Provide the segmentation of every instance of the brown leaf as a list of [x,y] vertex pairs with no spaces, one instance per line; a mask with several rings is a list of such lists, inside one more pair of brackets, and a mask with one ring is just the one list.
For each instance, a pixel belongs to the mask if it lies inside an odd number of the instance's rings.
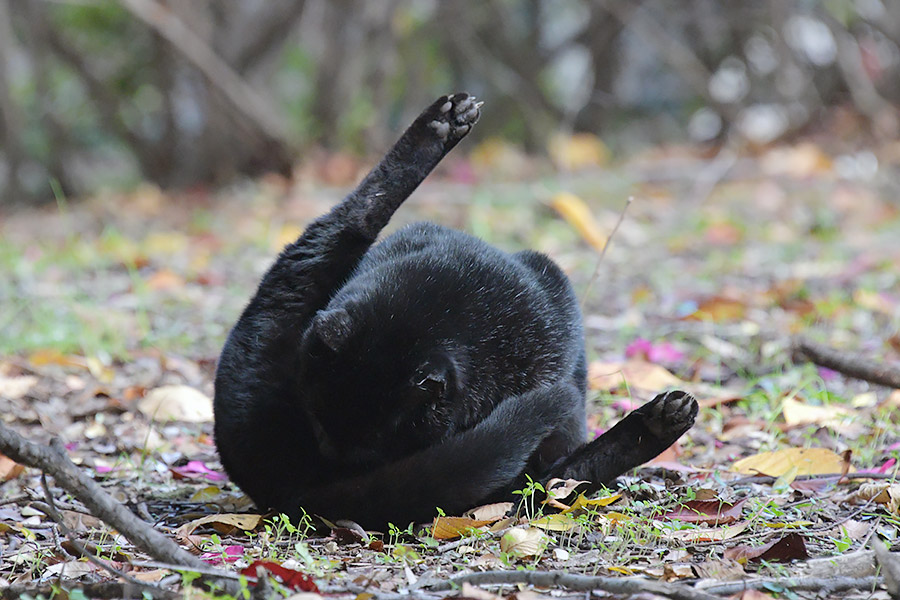
[[742,301],[737,299],[724,296],[713,296],[700,301],[696,311],[684,317],[683,320],[692,321],[706,321],[719,322],[740,320],[745,316],[747,305]]
[[804,537],[797,533],[791,533],[779,539],[757,547],[742,545],[726,549],[724,553],[724,558],[745,562],[753,560],[761,560],[783,562],[808,558],[808,554],[805,547]]
[[512,509],[514,504],[511,502],[501,502],[480,506],[466,512],[464,516],[469,517],[475,520],[480,520],[495,521],[504,517]]
[[661,515],[660,519],[677,520],[685,522],[715,525],[722,525],[735,522],[741,517],[742,507],[747,499],[743,499],[736,503],[731,503],[718,500],[692,500],[687,502],[680,508]]
[[185,537],[189,536],[199,527],[203,525],[210,525],[218,532],[224,534],[230,534],[236,531],[253,531],[259,526],[263,519],[263,515],[253,514],[248,514],[226,513],[227,514],[211,515],[194,520],[179,527],[175,534],[181,537]]
[[23,472],[25,467],[2,454],[0,454],[0,482],[5,482],[16,478]]

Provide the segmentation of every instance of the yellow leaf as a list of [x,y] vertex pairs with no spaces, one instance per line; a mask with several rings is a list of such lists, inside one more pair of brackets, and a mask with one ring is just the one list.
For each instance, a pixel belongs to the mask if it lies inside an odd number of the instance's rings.
[[577,170],[589,167],[598,167],[607,164],[610,156],[610,152],[606,145],[595,135],[587,133],[577,133],[572,135],[556,135],[552,137],[548,145],[549,154],[554,163],[560,168],[566,170]]
[[578,525],[578,521],[567,514],[559,513],[548,515],[531,521],[530,525],[537,528],[552,531],[569,531]]
[[533,528],[516,528],[509,531],[501,537],[500,544],[501,551],[510,555],[522,558],[537,555],[546,547],[547,543],[546,535],[539,529]]
[[67,367],[71,367],[88,368],[87,362],[83,357],[71,355],[65,355],[56,350],[50,349],[38,350],[29,355],[28,360],[32,365],[37,367],[49,365],[55,365]]
[[592,499],[588,499],[581,493],[569,509],[561,511],[566,514],[579,510],[597,506],[604,507],[609,505],[617,501],[621,498],[621,494],[614,494],[600,498]]
[[470,156],[473,163],[481,168],[492,170],[507,170],[523,163],[524,157],[521,151],[515,146],[500,138],[493,137],[487,139],[479,144],[471,151]]
[[638,359],[630,359],[624,362],[601,362],[597,361],[590,364],[588,377],[590,389],[608,391],[615,390],[627,382],[627,386],[639,388],[649,391],[657,392],[667,388],[680,386],[684,382],[663,367],[659,365]]
[[146,253],[151,256],[160,255],[175,255],[182,254],[189,245],[189,241],[186,235],[177,231],[168,231],[164,232],[153,232],[148,234],[143,241],[143,248]]
[[884,295],[877,292],[861,289],[856,289],[853,294],[853,300],[857,305],[870,311],[877,312],[893,317],[896,311],[896,306]]
[[820,406],[810,405],[800,401],[792,397],[788,397],[783,400],[782,407],[783,416],[787,425],[791,426],[807,424],[828,425],[841,422],[841,418],[852,414],[852,412],[840,406]]
[[587,204],[580,197],[568,192],[560,192],[551,198],[551,205],[569,224],[573,226],[583,239],[595,249],[601,252],[606,243],[607,238],[594,218]]
[[763,526],[770,528],[777,529],[786,529],[801,528],[809,526],[814,525],[814,523],[810,521],[794,521],[790,522],[780,523],[775,522],[769,523],[763,523]]
[[464,536],[468,536],[478,533],[477,529],[491,523],[497,519],[484,519],[478,520],[467,517],[452,517],[440,516],[435,518],[432,528],[432,536],[436,539],[453,539]]
[[738,461],[732,465],[731,470],[746,474],[763,474],[775,477],[780,477],[796,467],[796,475],[820,475],[841,473],[845,465],[842,456],[824,448],[790,448],[776,451],[757,454]]

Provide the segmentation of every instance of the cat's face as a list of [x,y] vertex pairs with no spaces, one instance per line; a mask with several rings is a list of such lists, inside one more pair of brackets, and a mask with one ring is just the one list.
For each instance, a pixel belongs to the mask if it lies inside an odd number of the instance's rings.
[[460,368],[451,351],[429,340],[414,328],[403,323],[372,323],[356,311],[321,311],[305,339],[301,381],[304,386],[301,394],[321,451],[326,457],[350,464],[362,465],[398,458],[439,442],[468,421],[465,404],[460,397],[462,388]]

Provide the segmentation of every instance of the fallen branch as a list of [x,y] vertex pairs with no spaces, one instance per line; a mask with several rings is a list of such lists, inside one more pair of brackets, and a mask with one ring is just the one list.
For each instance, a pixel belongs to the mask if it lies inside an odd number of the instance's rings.
[[116,578],[123,580],[126,584],[130,584],[134,590],[149,591],[154,598],[167,591],[157,585],[149,582],[143,582],[116,568],[107,561],[101,559],[85,547],[80,541],[76,539],[71,530],[66,525],[56,506],[55,502],[46,478],[46,473],[42,473],[41,482],[47,504],[42,510],[56,523],[60,530],[67,538],[76,552],[93,564],[108,572]]
[[667,583],[649,579],[593,576],[572,574],[562,571],[487,571],[461,575],[430,585],[431,590],[447,590],[465,583],[476,585],[525,584],[548,588],[559,587],[574,591],[602,590],[614,594],[629,594],[648,593],[679,600],[721,600],[718,596],[678,583]]
[[[52,438],[49,445],[38,445],[27,440],[0,422],[0,452],[19,463],[37,469],[53,477],[57,484],[83,503],[93,515],[99,518],[123,535],[139,549],[155,559],[188,571],[203,572],[206,579],[216,580],[228,591],[236,592],[238,588],[229,578],[229,573],[211,573],[209,565],[182,548],[170,538],[151,527],[111,497],[95,482],[81,471],[70,461],[62,444],[58,438]],[[3,597],[9,597],[4,590]]]
[[891,597],[895,600],[900,600],[900,554],[895,554],[889,551],[881,540],[877,538],[872,541],[872,547],[879,564],[880,564],[886,588]]
[[900,388],[900,368],[889,365],[875,363],[861,355],[844,351],[840,351],[804,338],[799,338],[794,341],[793,348],[795,353],[808,359],[816,364],[842,373],[848,376],[893,388]]
[[[86,597],[92,599],[138,598],[143,588],[138,588],[127,582],[110,581],[104,582],[79,584],[72,587],[77,589]],[[25,596],[50,598],[55,597],[60,597],[60,585],[56,583],[49,584],[23,584],[13,585],[0,589],[0,600],[14,600]],[[166,590],[154,590],[152,597],[156,600],[177,600],[184,597],[183,592],[174,592]]]
[[703,591],[721,596],[737,594],[745,590],[774,589],[821,592],[825,596],[835,592],[851,590],[872,590],[880,583],[881,578],[874,576],[867,577],[791,578],[745,580],[703,587]]
[[283,134],[285,130],[284,120],[276,117],[278,111],[262,97],[171,10],[156,0],[120,0],[121,5],[128,10],[131,14],[150,27],[171,44],[173,48],[202,73],[211,84],[224,96],[235,111],[254,124],[257,131],[265,136],[269,142],[288,149],[290,144]]

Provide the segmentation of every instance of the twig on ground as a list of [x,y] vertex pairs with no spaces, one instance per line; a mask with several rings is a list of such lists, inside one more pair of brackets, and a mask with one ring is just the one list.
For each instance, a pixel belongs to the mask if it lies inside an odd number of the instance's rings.
[[816,364],[842,373],[851,377],[894,388],[900,388],[900,368],[884,364],[876,364],[869,359],[859,354],[836,350],[832,348],[804,338],[799,338],[794,341],[793,346],[795,353],[805,357]]
[[[448,551],[455,549],[460,546],[469,543],[473,543],[486,538],[463,537],[457,540],[443,544],[436,549],[437,553],[442,554]],[[503,536],[512,527],[507,527],[494,532],[490,532],[488,539],[497,539]]]
[[877,538],[873,540],[871,545],[882,571],[885,586],[888,592],[894,600],[900,600],[900,554],[895,554],[889,551],[881,540]]
[[627,594],[648,593],[679,600],[721,600],[716,596],[683,584],[663,582],[640,578],[605,577],[572,574],[562,571],[486,571],[456,576],[430,586],[434,590],[446,590],[464,583],[476,585],[528,584],[540,587],[559,587],[576,591],[601,590],[615,594]]
[[587,284],[581,300],[581,309],[584,310],[589,294],[598,277],[602,263],[608,248],[613,238],[623,221],[628,208],[633,201],[633,197],[629,195],[617,221],[609,235],[608,235],[598,258],[592,275]]
[[814,591],[826,594],[840,591],[874,589],[880,582],[881,577],[870,576],[866,577],[843,577],[821,578],[817,577],[803,578],[791,578],[744,580],[704,587],[704,591],[720,596],[733,595],[749,589],[755,590],[765,588],[778,588],[795,591]]
[[[77,589],[86,597],[92,599],[112,599],[140,597],[140,589],[127,582],[111,581],[107,582],[78,584]],[[58,584],[19,584],[0,589],[0,600],[13,600],[26,596],[37,597],[42,596],[46,598],[58,597],[60,591]],[[160,589],[154,589],[152,597],[156,600],[178,600],[184,597],[184,593]]]
[[[0,452],[19,463],[37,469],[53,477],[57,484],[83,503],[91,513],[118,531],[142,551],[159,561],[174,564],[185,570],[207,571],[209,565],[180,547],[170,538],[154,529],[112,498],[95,482],[81,471],[70,461],[60,440],[54,437],[46,447],[26,440],[0,421]],[[229,579],[226,572],[204,574],[216,579]]]
[[154,583],[143,582],[114,567],[106,561],[102,560],[91,552],[78,540],[74,536],[72,532],[66,525],[62,516],[57,509],[54,498],[47,483],[46,473],[41,473],[41,483],[47,503],[46,507],[48,516],[56,523],[62,533],[67,537],[71,544],[78,553],[92,563],[116,577],[123,580],[137,590],[152,590],[154,595],[159,591],[165,591]]

